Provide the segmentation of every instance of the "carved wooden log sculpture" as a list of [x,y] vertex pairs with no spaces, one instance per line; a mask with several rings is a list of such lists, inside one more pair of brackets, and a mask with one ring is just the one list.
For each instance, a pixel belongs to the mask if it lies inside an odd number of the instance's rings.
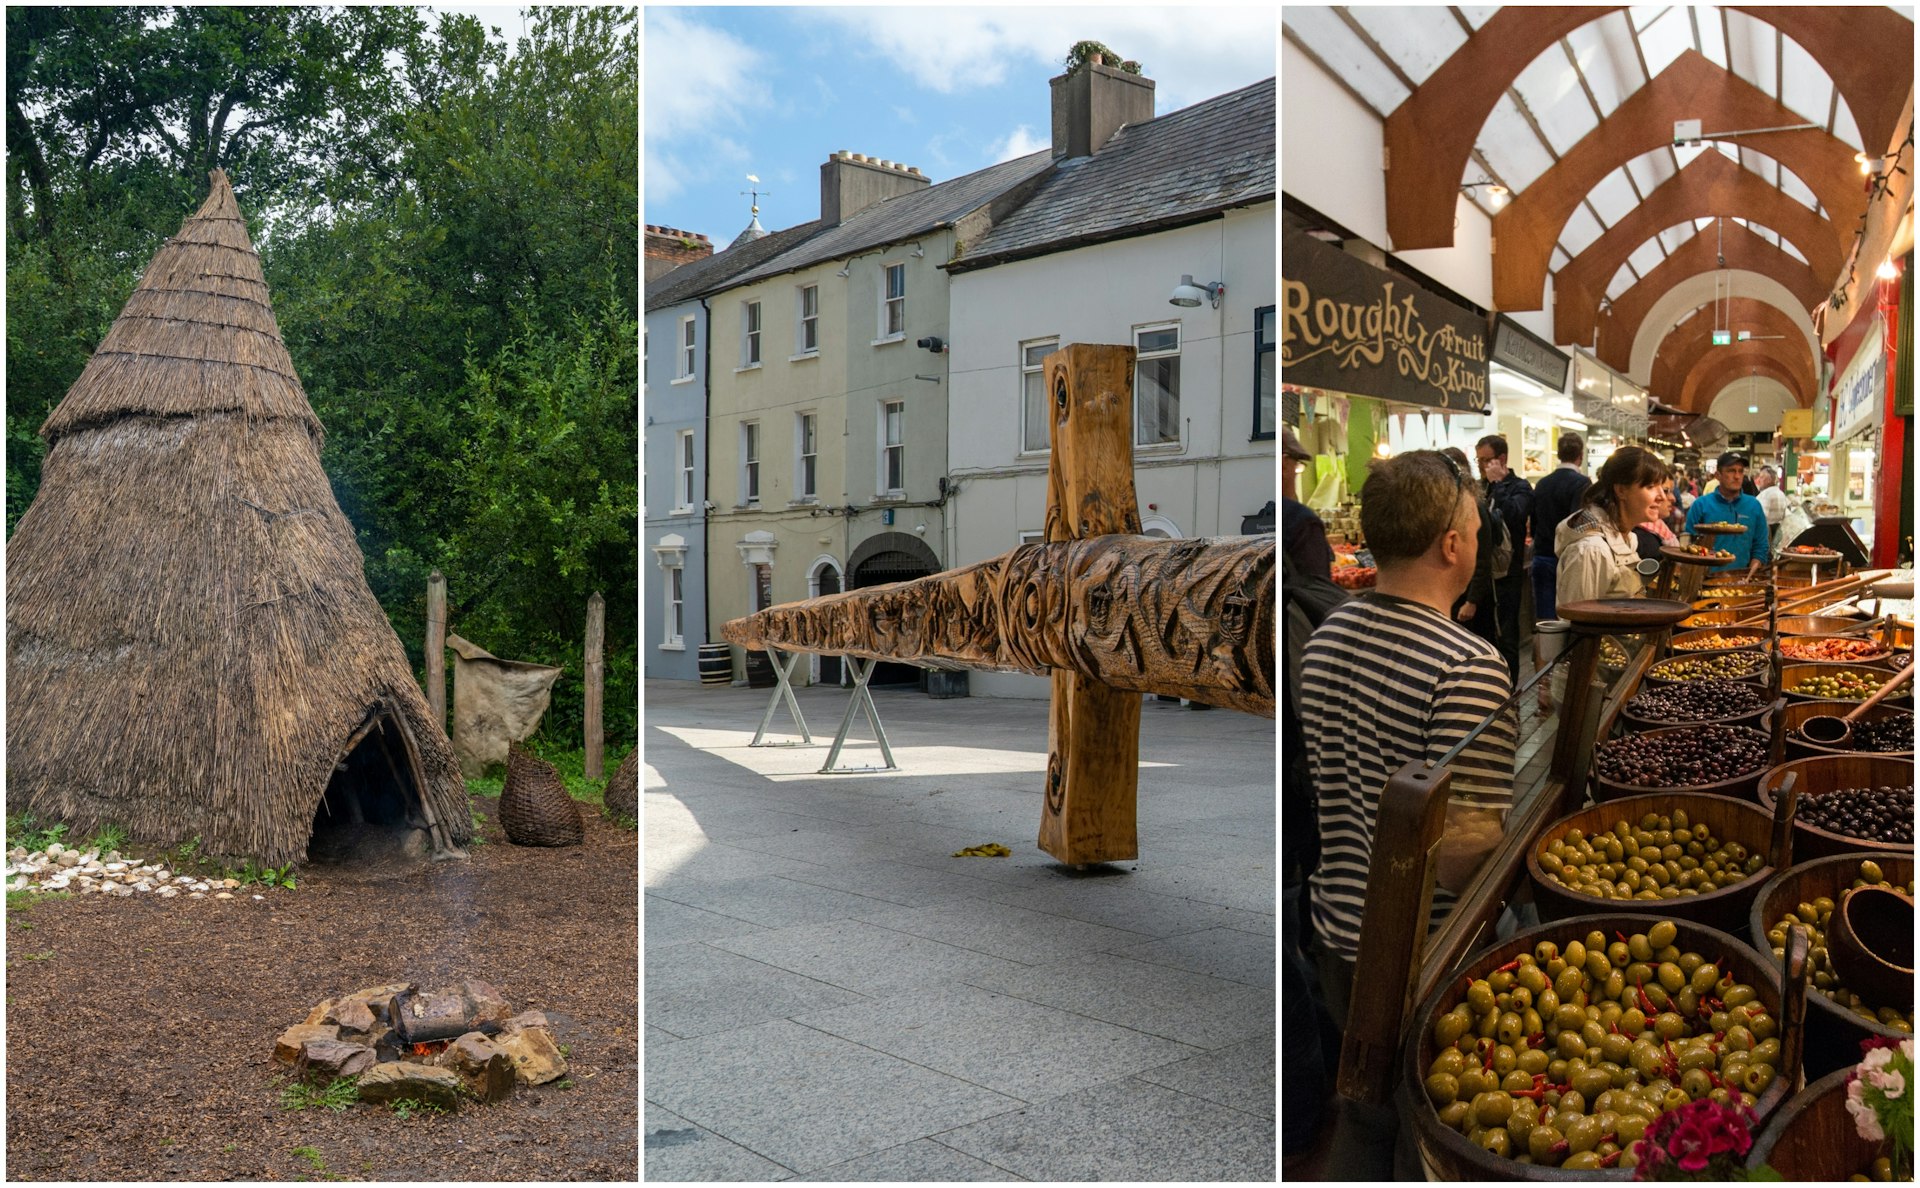
[[992,560],[911,581],[829,595],[776,607],[725,623],[723,636],[738,646],[857,656],[946,669],[981,669],[1044,675],[1057,670],[1078,673],[1111,688],[1179,697],[1272,718],[1275,713],[1275,536],[1189,540],[1125,536],[1025,545]]

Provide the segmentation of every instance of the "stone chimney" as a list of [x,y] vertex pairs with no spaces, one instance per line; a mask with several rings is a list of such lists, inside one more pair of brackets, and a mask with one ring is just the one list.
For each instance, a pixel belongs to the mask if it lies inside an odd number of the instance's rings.
[[1051,79],[1052,155],[1055,159],[1092,156],[1124,125],[1140,124],[1153,119],[1155,83],[1151,79],[1127,73],[1105,64],[1097,53],[1078,71]]
[[713,246],[708,236],[657,225],[645,225],[645,272],[644,283],[649,283],[658,277],[683,265],[713,254]]
[[828,225],[837,225],[861,210],[876,203],[929,186],[932,181],[916,167],[842,150],[833,154],[821,168],[821,220]]

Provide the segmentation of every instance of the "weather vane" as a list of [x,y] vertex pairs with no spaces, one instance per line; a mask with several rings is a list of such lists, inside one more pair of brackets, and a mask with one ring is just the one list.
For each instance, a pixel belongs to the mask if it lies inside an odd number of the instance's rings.
[[[742,195],[752,195],[752,205],[751,214],[758,216],[758,198],[763,195],[757,188],[761,181],[755,174],[746,174],[746,179],[756,187],[750,191],[740,191]],[[767,191],[765,196],[771,196],[771,192]]]

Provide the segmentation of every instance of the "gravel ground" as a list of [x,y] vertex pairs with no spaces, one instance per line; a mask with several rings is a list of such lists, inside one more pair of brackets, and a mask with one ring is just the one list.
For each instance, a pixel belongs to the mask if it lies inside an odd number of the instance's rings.
[[[7,916],[7,1177],[30,1180],[635,1180],[638,1172],[638,836],[584,807],[586,844],[558,850],[512,847],[491,819],[496,800],[480,800],[488,844],[473,847],[471,861],[383,869],[303,868],[296,891],[246,888],[231,902],[84,897],[43,901]],[[384,982],[413,981],[428,990],[467,976],[490,981],[518,1009],[541,1008],[570,1054],[570,1086],[520,1087],[502,1103],[404,1118],[383,1107],[283,1109],[284,1070],[270,1061],[274,1038],[325,998]]]

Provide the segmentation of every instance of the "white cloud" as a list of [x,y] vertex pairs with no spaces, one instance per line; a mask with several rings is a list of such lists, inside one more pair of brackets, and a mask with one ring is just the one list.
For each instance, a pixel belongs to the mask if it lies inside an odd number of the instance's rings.
[[1277,74],[1277,27],[1273,6],[1209,7],[1179,5],[1147,7],[928,8],[915,6],[809,9],[810,15],[835,24],[870,55],[890,60],[928,89],[944,94],[1002,83],[1009,62],[1041,63],[1058,70],[1070,46],[1081,39],[1095,39],[1142,63],[1146,74],[1156,81],[1156,104],[1161,111],[1176,109]]
[[1009,135],[989,145],[988,153],[991,163],[995,164],[1030,154],[1051,146],[1051,139],[1036,137],[1028,125],[1018,125]]
[[693,22],[674,10],[648,9],[645,16],[644,43],[645,176],[648,202],[660,202],[680,194],[690,184],[734,169],[747,161],[748,151],[721,131],[742,126],[749,111],[766,102],[760,82],[764,64],[761,53],[723,31]]

